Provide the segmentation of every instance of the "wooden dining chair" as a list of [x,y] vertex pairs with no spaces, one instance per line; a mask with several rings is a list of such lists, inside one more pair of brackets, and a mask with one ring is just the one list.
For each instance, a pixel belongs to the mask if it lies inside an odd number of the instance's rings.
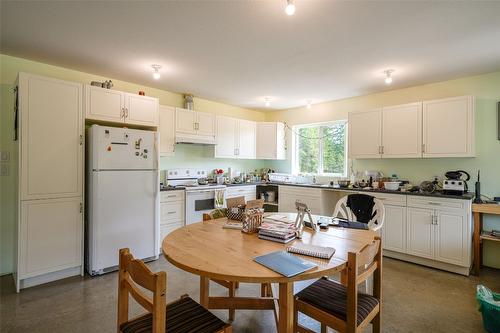
[[[294,332],[315,332],[298,324],[298,313],[300,312],[320,322],[322,333],[326,333],[328,326],[341,333],[345,332],[350,333],[361,332],[369,323],[373,323],[373,333],[381,333],[381,288],[382,266],[381,243],[380,237],[376,237],[372,243],[366,246],[359,253],[349,252],[346,272],[343,279],[343,284],[324,278],[318,280],[295,295],[294,304]],[[358,292],[358,285],[373,275],[374,281],[373,296]]]
[[[231,325],[225,323],[206,309],[186,295],[181,296],[179,300],[166,304],[166,272],[153,273],[142,261],[134,258],[127,247],[119,251],[118,311],[117,328],[117,333],[162,333],[166,332],[175,333],[201,332],[210,333],[229,333],[233,331]],[[129,294],[133,297],[137,303],[147,310],[145,314],[129,320],[128,316],[129,306]],[[146,294],[144,289],[152,292],[152,297]]]

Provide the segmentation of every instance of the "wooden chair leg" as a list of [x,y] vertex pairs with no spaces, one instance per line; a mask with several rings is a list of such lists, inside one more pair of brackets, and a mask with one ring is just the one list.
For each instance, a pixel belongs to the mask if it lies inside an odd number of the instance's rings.
[[340,281],[342,285],[347,286],[347,269],[343,269],[345,270],[341,271],[340,276]]
[[381,331],[381,313],[379,312],[372,320],[372,326],[373,324],[372,332],[375,333],[380,333]]
[[[229,297],[235,297],[236,282],[231,282],[230,285],[229,290],[228,288]],[[228,312],[229,312],[228,316],[229,322],[230,322],[234,321],[235,317],[235,309],[229,309]]]
[[321,323],[321,333],[327,333],[327,326],[325,324]]
[[271,297],[272,295],[272,288],[270,283],[262,283],[261,286],[261,297]]
[[239,282],[234,282],[235,288],[235,289],[239,289]]
[[294,316],[293,333],[297,333],[298,331],[298,312],[297,307],[294,300]]

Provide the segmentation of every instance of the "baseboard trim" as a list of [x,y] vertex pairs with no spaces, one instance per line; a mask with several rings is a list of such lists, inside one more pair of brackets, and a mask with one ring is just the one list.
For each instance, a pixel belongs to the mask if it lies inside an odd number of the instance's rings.
[[19,289],[23,289],[50,282],[62,279],[73,276],[81,275],[81,266],[76,266],[78,267],[69,268],[62,270],[54,272],[48,273],[33,277],[20,280],[20,284]]
[[383,256],[396,259],[414,263],[430,267],[463,275],[469,276],[470,272],[470,267],[466,267],[445,263],[437,261],[430,259],[418,257],[402,253],[395,252],[388,250],[383,250]]

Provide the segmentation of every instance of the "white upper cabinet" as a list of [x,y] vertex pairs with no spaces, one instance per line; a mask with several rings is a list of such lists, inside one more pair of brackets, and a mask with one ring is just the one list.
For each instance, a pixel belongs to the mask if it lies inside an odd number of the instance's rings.
[[192,110],[184,109],[180,108],[176,108],[176,123],[175,130],[177,133],[196,134],[196,112]]
[[157,127],[159,119],[158,114],[159,103],[157,98],[143,96],[89,85],[85,85],[85,119],[94,120],[145,126]]
[[159,148],[160,156],[170,156],[174,154],[175,148],[175,108],[167,106],[159,106],[159,129],[160,137]]
[[217,116],[217,144],[215,148],[215,158],[231,158],[254,159],[256,155],[256,122],[245,120],[222,116]]
[[124,106],[124,96],[122,92],[89,85],[85,85],[86,109],[86,119],[98,120],[116,122],[123,122],[125,113]]
[[27,74],[19,73],[19,81],[20,135],[21,154],[20,171],[20,199],[24,200],[81,196],[82,192],[83,147],[83,125],[82,102],[83,88],[82,84]]
[[214,137],[215,135],[215,115],[211,113],[200,112],[196,112],[197,115],[196,124],[197,135],[210,137]]
[[474,98],[470,96],[457,97],[393,106],[375,110],[349,113],[348,117],[349,127],[349,158],[404,158],[437,157],[473,157],[475,153],[474,124]]
[[382,134],[382,109],[373,109],[375,110],[351,112],[348,115],[348,134],[349,138],[348,143],[349,158],[381,158]]
[[214,144],[216,135],[215,115],[211,113],[201,112],[180,108],[176,108],[176,123],[175,130],[177,142],[195,143],[210,144]]
[[159,106],[158,99],[156,98],[138,95],[136,94],[125,93],[125,115],[126,123],[131,123],[139,125],[151,126],[155,127],[158,126],[159,118],[158,110]]
[[474,99],[471,95],[458,97],[427,101],[423,101],[423,157],[471,157],[475,155],[474,122]]
[[256,155],[256,122],[252,121],[244,120],[239,120],[238,137],[239,135],[238,152],[238,158],[251,159],[255,159]]
[[234,118],[219,116],[216,117],[217,129],[217,138],[215,150],[215,157],[220,158],[235,158],[237,155],[237,140],[238,120]]
[[257,124],[256,155],[257,159],[277,159],[279,160],[286,159],[285,138],[285,129],[283,123],[275,122],[259,122]]
[[408,104],[382,108],[382,158],[417,158],[422,156],[422,103],[413,103]]

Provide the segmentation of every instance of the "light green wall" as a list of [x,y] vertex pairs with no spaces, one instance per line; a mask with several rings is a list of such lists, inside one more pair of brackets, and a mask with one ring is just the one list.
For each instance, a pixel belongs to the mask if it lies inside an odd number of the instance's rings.
[[[0,275],[12,272],[13,264],[14,227],[16,222],[16,201],[15,196],[17,173],[17,164],[16,145],[12,140],[13,116],[13,98],[12,89],[17,76],[20,71],[72,81],[87,83],[94,81],[103,81],[110,78],[14,57],[0,54],[0,91],[1,95],[0,112],[0,151],[9,151],[11,155],[10,170],[10,176],[0,178]],[[242,171],[252,171],[265,165],[263,161],[218,160],[211,158],[207,147],[190,145],[177,145],[175,157],[161,157],[161,169],[180,167],[197,167],[209,170],[218,167],[226,170],[229,166]],[[247,109],[195,97],[195,108],[200,111],[205,111],[223,115],[259,121],[265,120],[265,114],[261,112]],[[181,94],[144,86],[111,78],[114,84],[114,89],[135,93],[142,90],[149,96],[158,97],[161,105],[182,106],[183,99]]]
[[[477,170],[481,170],[482,193],[489,196],[500,196],[500,143],[497,132],[497,104],[500,100],[500,71],[487,74],[384,92],[314,105],[311,109],[301,108],[272,112],[268,114],[267,121],[282,121],[292,125],[346,119],[348,111],[363,110],[418,101],[464,95],[474,95],[476,99],[476,158],[405,159],[369,159],[352,161],[355,170],[380,170],[387,174],[397,174],[400,178],[409,180],[417,184],[421,181],[430,179],[434,175],[443,176],[445,171],[450,170],[462,169],[470,172],[474,178],[470,183],[471,190],[474,190],[474,181]],[[484,264],[500,268],[500,243],[484,242]],[[284,172],[291,172],[291,161],[290,157],[292,149],[288,149],[288,160],[274,163],[274,168]],[[484,227],[500,229],[500,218],[486,217]],[[291,147],[291,136],[288,131],[288,146]]]

